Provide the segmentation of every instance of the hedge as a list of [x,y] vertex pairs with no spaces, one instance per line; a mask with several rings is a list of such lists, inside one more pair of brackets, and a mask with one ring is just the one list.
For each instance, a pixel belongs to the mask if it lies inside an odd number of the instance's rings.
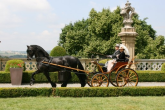
[[[10,77],[10,73],[8,72],[0,71],[0,83],[10,83],[11,81]],[[37,73],[34,77],[35,79],[35,83],[43,83],[48,82],[48,81],[44,74],[42,73],[38,74]],[[22,83],[29,83],[33,72],[31,71],[27,72],[29,71],[24,71],[23,74]],[[51,80],[57,83],[58,81],[58,73],[56,72],[50,72],[50,76]],[[79,82],[79,80],[77,76],[73,73],[72,74],[72,79],[68,82],[72,83],[70,82],[74,83]]]
[[165,96],[165,87],[122,87],[124,88],[111,87],[99,88],[101,87],[95,88],[90,87],[86,88],[0,88],[0,96],[1,98],[14,97],[20,97],[43,96],[50,97],[48,96],[59,97],[110,97],[127,96]]
[[[159,71],[137,71],[139,78],[139,82],[165,82],[165,72]],[[8,72],[0,71],[0,83],[8,83],[12,82],[10,80],[10,73]],[[43,73],[39,73],[41,74],[36,74],[35,77],[35,82],[37,83],[41,83],[48,82],[46,78]],[[25,71],[24,73],[23,71],[23,76],[22,83],[29,83],[30,81],[31,76],[33,72],[32,71],[30,72]],[[53,81],[57,83],[58,81],[58,73],[56,72],[52,72],[51,71],[50,76],[52,80]],[[72,74],[72,79],[68,82],[73,83],[78,83],[79,81],[78,77],[73,73]]]
[[164,96],[165,94],[165,87],[125,87],[121,88],[113,87],[98,88],[94,88],[90,87],[92,88],[58,88],[54,89],[53,87],[53,91],[52,95],[54,96],[67,97],[108,97],[125,96]]
[[12,97],[23,97],[38,96],[51,96],[52,94],[52,89],[50,88],[0,88],[0,96],[1,98]]

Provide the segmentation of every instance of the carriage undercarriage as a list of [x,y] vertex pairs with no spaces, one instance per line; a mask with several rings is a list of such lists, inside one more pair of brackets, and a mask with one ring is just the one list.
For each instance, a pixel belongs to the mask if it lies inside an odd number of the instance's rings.
[[110,82],[113,86],[117,87],[132,86],[137,86],[138,82],[138,74],[134,70],[130,68],[133,63],[133,59],[134,60],[133,58],[130,63],[126,62],[119,62],[115,63],[111,71],[107,72],[103,71],[102,65],[96,62],[98,61],[90,61],[93,63],[97,66],[97,70],[95,70],[92,72],[87,71],[78,69],[76,68],[72,68],[67,66],[61,65],[56,64],[43,61],[42,63],[51,65],[60,67],[71,70],[76,70],[78,72],[82,72],[86,73],[87,79],[87,84],[91,87],[108,87]]

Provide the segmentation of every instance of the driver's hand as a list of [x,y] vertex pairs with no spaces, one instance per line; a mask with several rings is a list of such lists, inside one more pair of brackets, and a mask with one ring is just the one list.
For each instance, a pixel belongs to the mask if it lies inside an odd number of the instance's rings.
[[106,55],[107,58],[112,58],[112,55]]

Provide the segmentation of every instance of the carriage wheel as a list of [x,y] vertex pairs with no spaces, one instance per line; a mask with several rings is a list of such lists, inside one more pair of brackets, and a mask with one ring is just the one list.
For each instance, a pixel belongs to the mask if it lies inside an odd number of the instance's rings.
[[109,86],[109,82],[108,78],[105,74],[101,73],[97,73],[99,74],[94,75],[91,80],[91,83],[92,87],[108,87]]
[[87,81],[86,81],[89,86],[91,87],[91,81],[92,77],[97,73],[94,73],[92,72],[88,74],[87,77]]
[[129,87],[133,86],[137,86],[138,82],[138,75],[134,70],[130,69],[125,69],[121,71],[117,74],[116,79],[117,86],[121,87],[128,86],[128,87],[131,86]]
[[115,71],[112,71],[109,75],[109,80],[112,85],[116,87],[117,85],[116,80],[116,76]]
[[118,71],[116,75],[116,71],[112,71],[109,75],[109,80],[112,85],[116,87],[117,87],[116,78],[117,74],[124,69],[126,68],[122,68],[119,70]]

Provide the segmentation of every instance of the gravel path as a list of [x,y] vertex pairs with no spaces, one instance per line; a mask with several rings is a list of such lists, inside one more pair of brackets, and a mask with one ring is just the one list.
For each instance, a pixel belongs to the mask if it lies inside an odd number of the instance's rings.
[[[11,83],[0,83],[0,88],[14,87],[12,88],[17,87],[22,87],[23,89],[23,87],[38,88],[46,87],[50,87],[52,86],[48,83],[36,83],[32,86],[30,86],[27,82],[25,85],[25,83],[21,85],[11,85]],[[165,86],[165,82],[139,82],[138,85],[139,87],[146,86]],[[81,87],[81,85],[77,83],[72,83],[74,84],[68,84],[67,87]],[[57,87],[61,87],[61,84],[57,84]],[[109,86],[109,87],[113,87],[110,83]],[[87,83],[85,87],[89,87]]]

